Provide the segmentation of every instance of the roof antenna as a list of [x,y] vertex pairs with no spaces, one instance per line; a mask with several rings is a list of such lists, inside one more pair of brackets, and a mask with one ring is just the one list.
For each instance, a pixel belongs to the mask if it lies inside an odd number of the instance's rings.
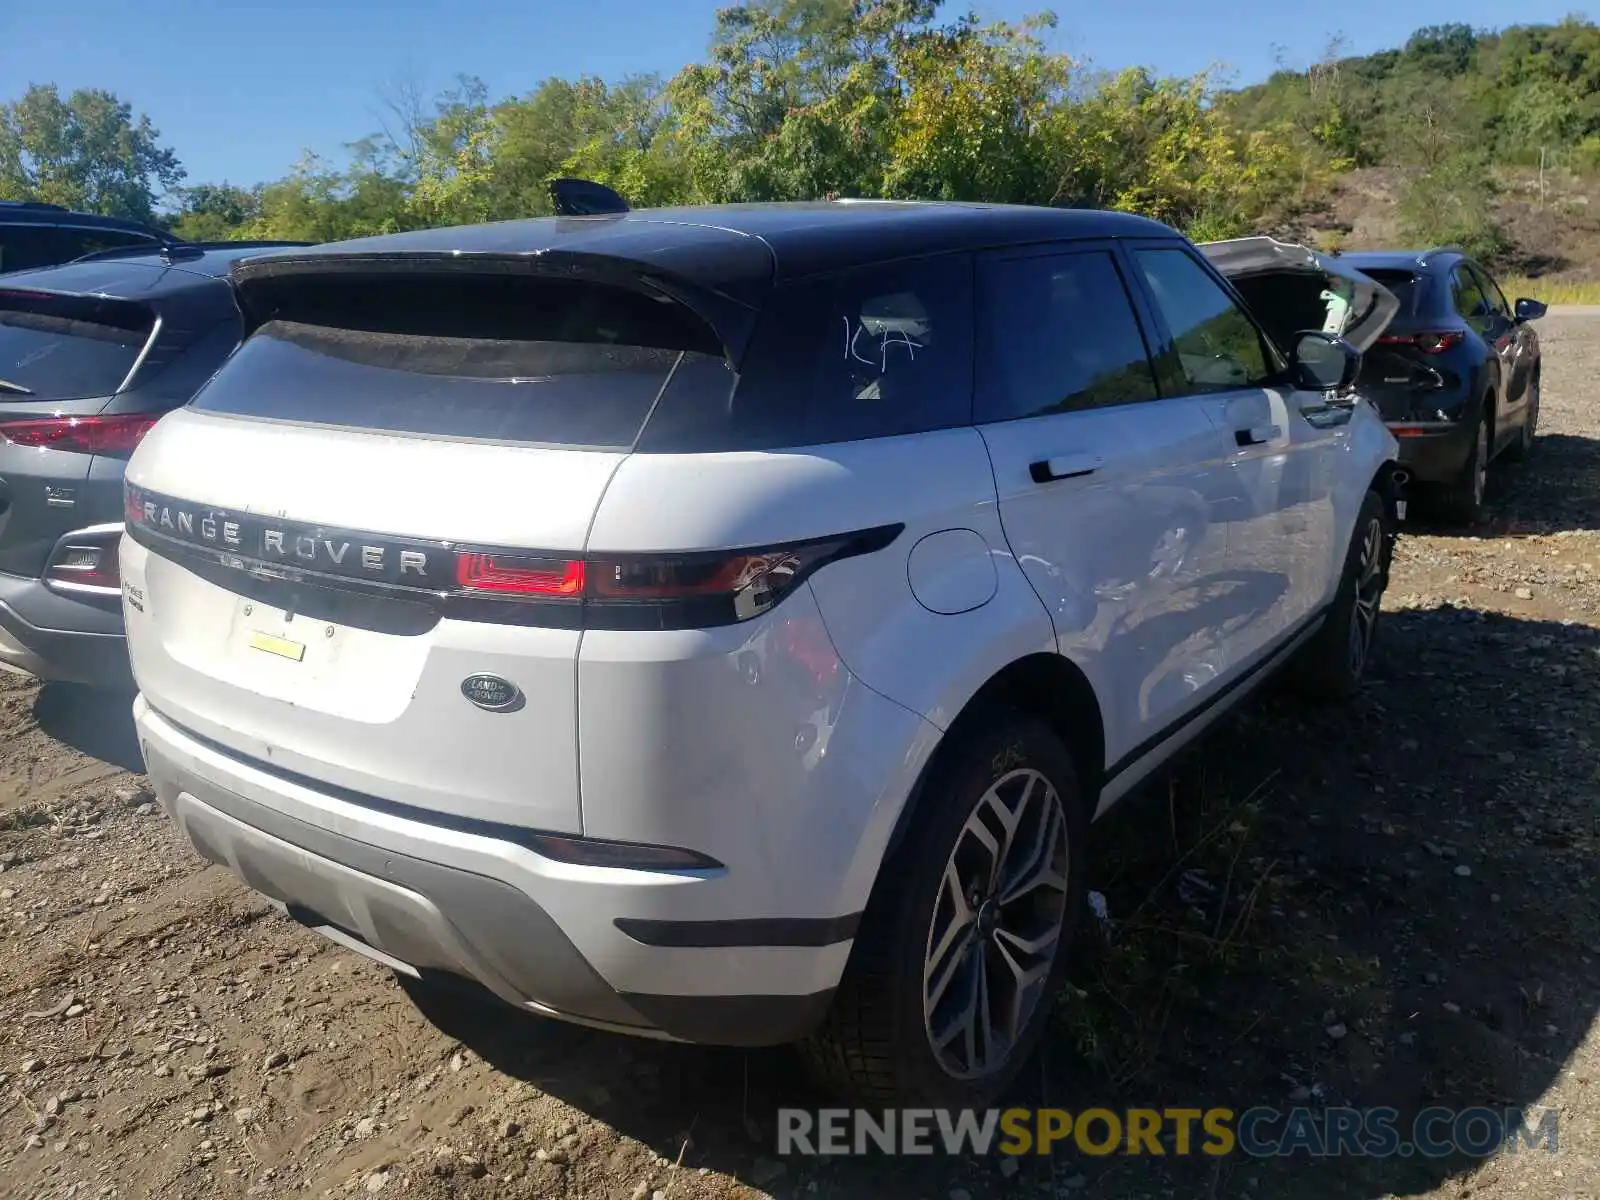
[[557,216],[574,216],[619,214],[631,211],[629,205],[617,192],[606,186],[592,181],[572,178],[559,178],[548,181],[548,191]]

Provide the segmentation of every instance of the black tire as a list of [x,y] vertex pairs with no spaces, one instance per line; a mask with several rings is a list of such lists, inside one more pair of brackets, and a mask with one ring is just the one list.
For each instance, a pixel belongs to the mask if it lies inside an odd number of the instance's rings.
[[[802,1046],[806,1059],[825,1087],[861,1103],[986,1107],[1015,1080],[1047,1026],[1085,900],[1087,814],[1073,761],[1058,737],[1039,719],[1006,709],[980,719],[941,748],[912,827],[882,866],[845,974],[823,1027]],[[1064,887],[1040,887],[1007,904],[950,888],[969,868],[983,873],[982,842],[968,827],[982,809],[989,832],[999,829],[995,805],[1015,802],[1013,847],[1037,850],[1036,869],[1048,862],[1051,878],[1064,866]],[[1033,997],[1015,1033],[985,1043],[1007,1048],[977,1070],[965,1051],[977,1044],[960,1035],[943,1055],[934,1046],[933,1028],[945,1028],[957,999],[982,992],[997,1013],[1008,995]],[[1030,943],[1054,920],[1060,920],[1047,962],[1040,952],[1019,951],[1018,929],[1031,929]],[[1027,963],[1028,988],[1012,988],[1005,961]],[[928,972],[936,1002],[927,1015],[924,963],[932,956],[936,969]],[[1012,860],[1001,854],[999,873],[1015,881],[1030,870],[1002,870]],[[1044,820],[1054,803],[1040,782],[1048,782],[1058,803],[1054,820]],[[957,914],[963,910],[982,914],[964,925]],[[1032,783],[1031,799],[1019,799],[1023,783]],[[962,894],[960,910],[950,897]]]
[[1538,376],[1536,374],[1529,382],[1529,390],[1522,423],[1517,440],[1503,452],[1505,459],[1514,462],[1525,461],[1532,452],[1537,430],[1540,396]]
[[1358,691],[1376,650],[1382,597],[1387,585],[1394,535],[1384,500],[1374,491],[1367,491],[1356,520],[1333,605],[1322,627],[1307,645],[1296,667],[1296,680],[1306,697],[1317,700],[1344,700]]
[[1486,398],[1480,412],[1478,428],[1473,446],[1459,476],[1446,487],[1441,498],[1441,514],[1450,522],[1465,526],[1474,525],[1482,516],[1488,480],[1488,467],[1493,444],[1492,413]]

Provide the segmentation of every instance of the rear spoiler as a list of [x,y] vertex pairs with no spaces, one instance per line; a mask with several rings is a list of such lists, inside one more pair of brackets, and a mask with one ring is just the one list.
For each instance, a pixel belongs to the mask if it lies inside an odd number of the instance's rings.
[[[334,280],[359,286],[364,280],[381,289],[385,277],[423,275],[504,277],[518,275],[609,284],[652,295],[681,304],[707,324],[722,345],[730,363],[739,363],[752,332],[757,310],[751,303],[689,281],[656,266],[631,259],[587,252],[546,249],[525,253],[415,251],[360,254],[277,254],[238,261],[230,271],[248,336],[272,319],[293,319],[293,314],[328,298],[326,284]],[[360,307],[351,303],[352,316]]]

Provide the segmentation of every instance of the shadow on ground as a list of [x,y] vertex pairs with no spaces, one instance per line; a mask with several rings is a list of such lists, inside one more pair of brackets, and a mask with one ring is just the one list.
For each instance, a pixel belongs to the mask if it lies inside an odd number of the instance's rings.
[[1575,530],[1600,530],[1600,439],[1563,434],[1539,434],[1532,455],[1523,463],[1512,463],[1501,457],[1492,464],[1484,518],[1472,527],[1455,526],[1436,518],[1431,500],[1434,494],[1427,486],[1419,486],[1408,524],[1414,531],[1439,536],[1493,537],[1552,533]]
[[[1017,1099],[1071,1107],[1394,1106],[1402,1132],[1424,1106],[1533,1106],[1586,1033],[1600,995],[1600,911],[1591,883],[1600,709],[1600,630],[1445,608],[1388,615],[1383,633],[1384,669],[1353,705],[1319,711],[1267,694],[1214,733],[1172,776],[1096,827],[1092,886],[1107,896],[1112,925],[1075,948],[1076,961],[1052,1036]],[[490,1062],[650,1144],[667,1159],[760,1179],[774,1154],[778,1107],[828,1103],[808,1090],[790,1053],[713,1051],[621,1039],[497,1011],[430,1005],[431,1018]],[[1473,1160],[1089,1157],[1070,1150],[1002,1177],[998,1159],[790,1160],[768,1190],[842,1197],[1013,1195],[1039,1191],[1123,1197],[1149,1194],[1358,1198],[1422,1193]]]
[[143,773],[144,767],[131,716],[132,694],[102,691],[65,683],[49,683],[42,686],[35,701],[34,713],[41,730],[53,738],[93,758],[113,764],[134,773]]

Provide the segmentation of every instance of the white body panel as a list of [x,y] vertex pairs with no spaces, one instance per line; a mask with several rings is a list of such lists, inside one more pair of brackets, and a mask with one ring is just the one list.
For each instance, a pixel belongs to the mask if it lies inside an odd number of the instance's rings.
[[[983,426],[999,489],[1001,514],[1010,547],[1052,618],[1057,649],[1085,672],[1101,701],[1108,764],[1174,720],[1226,678],[1228,599],[1222,593],[1228,543],[1225,501],[1232,487],[1229,446],[1208,402],[1185,399],[1047,416]],[[1030,463],[1054,459],[1094,466],[1093,473],[1039,483],[1030,475]]]
[[[1104,732],[1105,777],[1083,779],[1102,811],[1231,706],[1307,635],[1334,593],[1359,504],[1395,443],[1366,404],[1312,421],[1317,396],[1259,388],[783,451],[676,454],[553,449],[351,431],[182,411],[163,420],[141,445],[126,473],[133,486],[202,505],[347,531],[581,557],[751,551],[896,527],[892,542],[824,564],[769,609],[691,628],[602,627],[438,616],[404,627],[261,604],[227,562],[206,570],[126,537],[121,559],[139,727],[160,797],[195,842],[270,894],[304,885],[336,914],[316,914],[347,943],[406,962],[398,947],[433,938],[424,968],[459,969],[514,1003],[641,1032],[655,1021],[608,1018],[617,997],[812,999],[836,986],[889,845],[943,735],[994,676],[1022,660],[1059,654],[1089,681]],[[324,856],[347,842],[473,879],[473,910],[521,897],[551,920],[608,993],[592,1012],[561,1007],[496,964],[506,945],[474,941],[444,900],[418,890],[393,863],[358,865]],[[693,853],[698,861],[666,867],[576,865],[554,854],[555,841]],[[481,673],[511,682],[527,703],[488,712],[463,696],[463,681]],[[288,833],[248,825],[249,804],[285,819]]]
[[[445,620],[417,635],[383,634],[259,604],[129,542],[123,556],[124,583],[143,592],[143,608],[126,610],[135,680],[169,717],[241,754],[334,784],[418,807],[556,831],[580,832],[574,684],[579,632]],[[129,466],[128,481],[152,491],[243,512],[278,515],[370,532],[449,540],[467,532],[484,544],[580,550],[600,498],[621,454],[544,450],[301,427],[179,410],[160,421]],[[529,700],[520,711],[486,718],[458,692],[464,677],[491,670],[515,681]],[[280,637],[305,648],[299,662],[251,646],[257,633]],[[471,746],[471,760],[446,751]]]

